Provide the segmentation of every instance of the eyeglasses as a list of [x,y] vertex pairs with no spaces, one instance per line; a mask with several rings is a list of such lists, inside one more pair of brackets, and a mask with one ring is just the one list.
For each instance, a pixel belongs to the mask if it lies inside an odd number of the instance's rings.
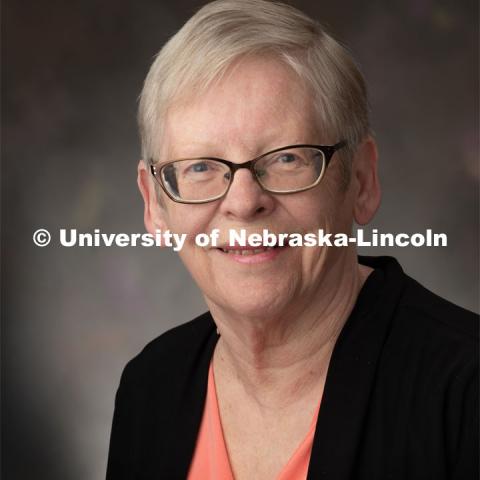
[[171,200],[179,203],[196,204],[211,202],[219,199],[226,195],[232,183],[235,172],[243,167],[250,170],[253,176],[264,190],[276,194],[288,194],[304,191],[312,188],[320,183],[334,153],[338,150],[346,146],[346,142],[342,141],[332,146],[314,145],[295,145],[278,148],[246,162],[238,164],[219,158],[202,157],[172,161],[158,166],[154,164],[150,165],[151,173]]

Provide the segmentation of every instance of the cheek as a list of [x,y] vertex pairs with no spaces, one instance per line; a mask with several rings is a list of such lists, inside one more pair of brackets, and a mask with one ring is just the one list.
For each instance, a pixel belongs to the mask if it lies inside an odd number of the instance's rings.
[[323,205],[324,220],[326,224],[325,229],[329,232],[335,233],[342,232],[349,233],[353,222],[353,215],[354,211],[352,197],[352,187],[346,189],[338,182],[333,179],[329,179],[330,181],[325,182],[321,201]]
[[182,204],[176,204],[168,207],[166,214],[166,223],[171,232],[180,234],[184,233],[188,235],[188,241],[193,242],[195,235],[205,232],[209,234],[209,224],[214,214],[216,208],[215,204],[194,205]]
[[299,194],[293,195],[289,198],[286,198],[291,216],[295,218],[300,231],[305,231],[315,232],[319,228],[330,231],[331,228],[335,226],[339,213],[342,207],[341,202],[344,200],[335,187],[326,182],[313,189]]

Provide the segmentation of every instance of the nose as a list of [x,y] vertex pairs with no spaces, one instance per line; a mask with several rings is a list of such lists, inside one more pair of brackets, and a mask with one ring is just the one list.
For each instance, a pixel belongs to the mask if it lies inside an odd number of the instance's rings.
[[257,219],[267,215],[273,210],[275,202],[272,196],[269,192],[264,191],[257,181],[253,176],[252,172],[246,168],[239,168],[235,173],[228,192],[221,202],[220,209],[225,215],[242,220],[246,220]]

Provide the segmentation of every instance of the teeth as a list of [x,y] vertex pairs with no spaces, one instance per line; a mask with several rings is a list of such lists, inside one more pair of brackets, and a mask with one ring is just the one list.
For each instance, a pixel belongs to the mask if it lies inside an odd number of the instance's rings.
[[244,256],[248,255],[252,255],[262,253],[266,251],[272,250],[272,247],[267,247],[265,248],[260,248],[251,250],[232,250],[222,249],[223,252],[229,254],[235,254]]

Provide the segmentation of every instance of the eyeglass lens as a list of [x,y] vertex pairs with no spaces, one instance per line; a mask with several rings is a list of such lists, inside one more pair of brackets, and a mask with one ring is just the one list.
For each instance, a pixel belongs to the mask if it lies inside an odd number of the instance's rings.
[[[270,153],[261,157],[254,162],[254,171],[257,179],[264,189],[272,192],[283,193],[305,189],[318,183],[325,169],[325,157],[322,151],[312,148],[299,147]],[[229,166],[217,160],[201,158],[189,160],[181,160],[168,164],[161,169],[161,178],[165,187],[174,198],[185,201],[204,201],[220,197],[227,191],[231,182],[232,171]]]

